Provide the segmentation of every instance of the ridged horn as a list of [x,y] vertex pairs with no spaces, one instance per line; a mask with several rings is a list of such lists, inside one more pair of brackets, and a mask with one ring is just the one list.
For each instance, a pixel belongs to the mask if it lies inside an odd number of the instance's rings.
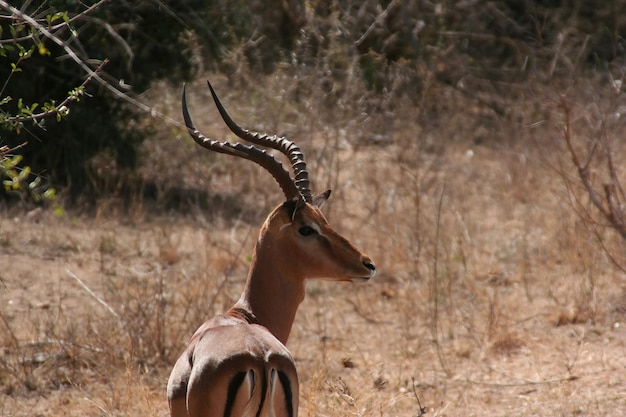
[[231,143],[226,141],[220,142],[209,138],[203,135],[194,125],[192,121],[187,107],[186,96],[186,86],[183,84],[182,99],[182,110],[184,121],[190,135],[196,143],[205,148],[216,152],[244,158],[253,161],[268,171],[278,183],[288,201],[299,197],[301,193],[291,178],[289,172],[285,170],[281,163],[264,150],[251,145],[244,145],[240,143]]
[[209,81],[207,81],[210,91],[220,114],[226,124],[233,133],[240,138],[254,144],[278,150],[289,158],[294,172],[295,179],[294,183],[300,194],[306,202],[311,203],[312,197],[306,164],[304,160],[304,156],[299,147],[293,142],[284,137],[279,137],[275,135],[262,134],[257,132],[250,131],[241,127],[233,121],[223,106]]

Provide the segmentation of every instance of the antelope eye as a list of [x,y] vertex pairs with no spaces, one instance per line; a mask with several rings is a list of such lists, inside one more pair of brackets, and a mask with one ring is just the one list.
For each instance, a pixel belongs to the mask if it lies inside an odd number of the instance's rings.
[[297,231],[303,236],[308,236],[312,235],[316,233],[315,229],[309,226],[303,226]]

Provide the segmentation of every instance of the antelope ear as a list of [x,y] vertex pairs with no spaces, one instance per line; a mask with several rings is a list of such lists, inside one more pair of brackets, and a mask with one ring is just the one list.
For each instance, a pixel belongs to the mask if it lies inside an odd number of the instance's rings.
[[322,207],[329,197],[331,193],[330,189],[315,195],[312,199],[312,204],[317,207],[320,208]]

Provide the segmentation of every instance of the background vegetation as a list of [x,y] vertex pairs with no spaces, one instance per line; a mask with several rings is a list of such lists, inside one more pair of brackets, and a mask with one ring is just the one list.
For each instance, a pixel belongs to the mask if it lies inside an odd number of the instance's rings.
[[[501,3],[480,0],[461,2],[389,1],[223,2],[99,1],[89,5],[72,1],[26,1],[19,9],[2,2],[1,53],[4,64],[0,69],[3,127],[2,144],[10,148],[27,143],[19,150],[34,173],[44,173],[49,183],[62,188],[73,199],[129,189],[141,160],[140,143],[155,133],[150,124],[140,123],[142,111],[150,110],[156,103],[137,105],[142,93],[160,79],[177,84],[207,70],[228,73],[231,86],[250,86],[262,75],[282,73],[307,79],[293,95],[311,94],[312,88],[321,88],[329,103],[362,101],[368,115],[394,111],[395,98],[407,95],[420,109],[421,122],[438,124],[450,104],[442,90],[448,88],[462,92],[484,117],[517,121],[519,99],[544,88],[564,90],[575,78],[592,76],[621,80],[623,66],[626,5],[618,1],[597,3],[584,1]],[[125,174],[113,189],[102,189],[97,161],[104,159],[115,167],[116,172]],[[60,112],[55,106],[69,97]]]
[[290,1],[25,1],[18,5],[0,0],[0,175],[3,179],[0,233],[0,415],[54,415],[71,410],[80,415],[167,415],[164,388],[169,370],[189,336],[203,320],[223,311],[239,296],[258,226],[281,197],[275,184],[255,166],[197,151],[180,123],[180,87],[188,81],[190,109],[200,129],[220,140],[229,137],[207,94],[205,80],[209,77],[236,121],[257,130],[287,134],[305,149],[315,189],[329,187],[336,191],[325,209],[330,222],[372,256],[381,272],[372,285],[357,288],[320,283],[310,284],[290,341],[303,385],[301,415],[421,416],[423,404],[435,415],[625,415],[624,323],[626,319],[626,224],[624,114],[626,3],[619,1]]

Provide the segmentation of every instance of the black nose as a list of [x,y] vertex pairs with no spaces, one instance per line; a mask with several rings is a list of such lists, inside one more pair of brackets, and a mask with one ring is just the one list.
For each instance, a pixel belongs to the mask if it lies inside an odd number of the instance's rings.
[[376,269],[374,264],[370,261],[367,261],[363,262],[364,266],[371,271],[375,271]]

